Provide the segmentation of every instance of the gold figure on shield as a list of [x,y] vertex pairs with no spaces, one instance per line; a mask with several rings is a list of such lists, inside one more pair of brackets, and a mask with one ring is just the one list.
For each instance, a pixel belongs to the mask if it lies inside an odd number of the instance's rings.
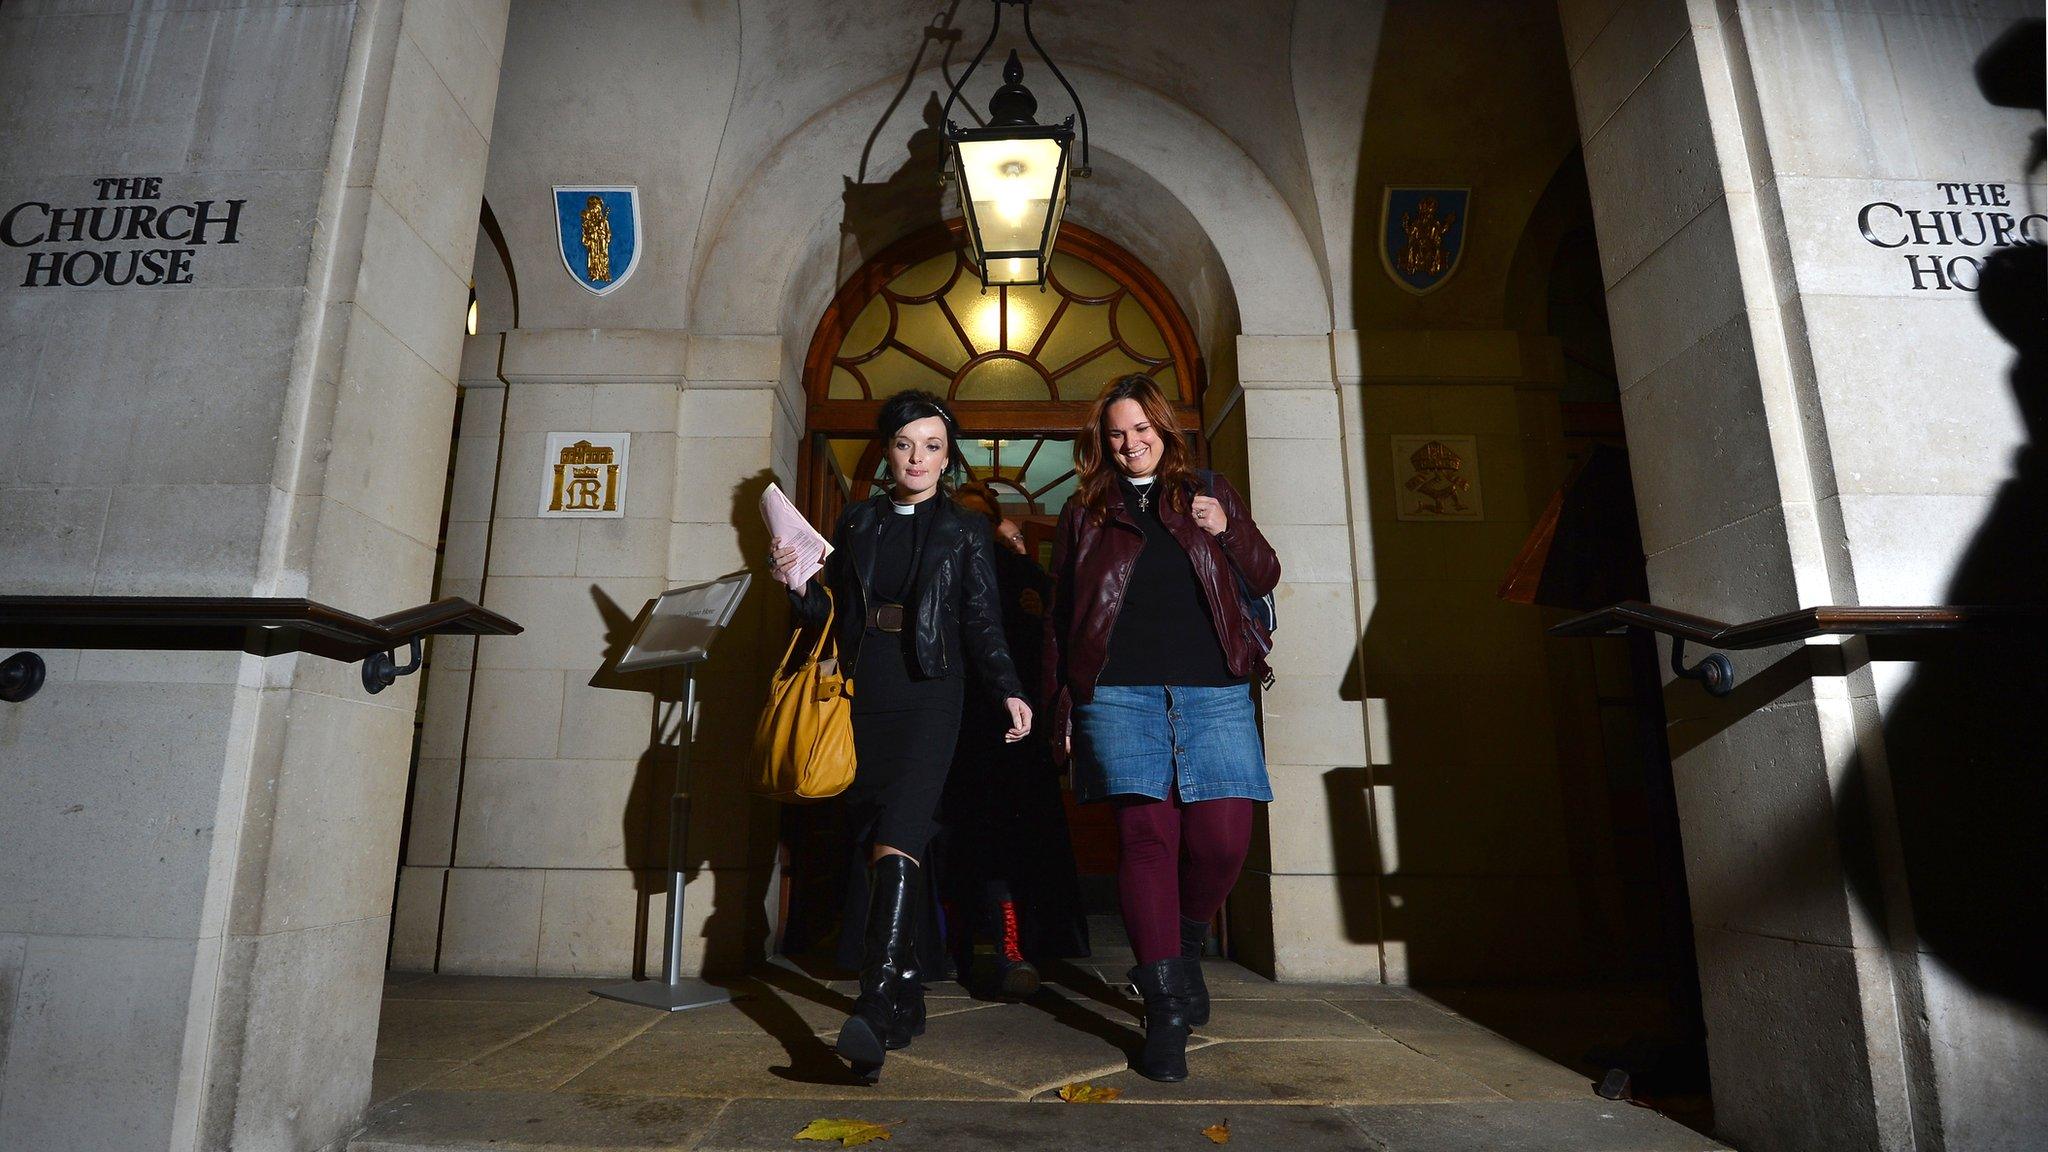
[[1402,274],[1437,276],[1445,270],[1447,261],[1442,242],[1457,219],[1456,212],[1440,217],[1436,216],[1438,204],[1434,196],[1424,196],[1417,202],[1415,214],[1403,213],[1401,224],[1406,240],[1397,258],[1397,265]]
[[588,279],[593,283],[608,283],[611,279],[609,249],[612,238],[612,231],[607,210],[600,195],[589,195],[587,205],[581,214],[581,240],[586,249],[586,269]]

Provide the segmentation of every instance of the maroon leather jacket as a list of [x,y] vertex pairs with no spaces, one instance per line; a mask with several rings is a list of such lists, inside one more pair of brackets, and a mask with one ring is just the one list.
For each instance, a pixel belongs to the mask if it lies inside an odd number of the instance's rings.
[[[1075,496],[1066,503],[1057,526],[1052,571],[1056,582],[1051,610],[1046,613],[1041,698],[1052,710],[1052,727],[1046,732],[1057,755],[1062,751],[1070,732],[1072,707],[1089,702],[1108,654],[1109,643],[1131,572],[1144,543],[1144,534],[1125,507],[1120,485],[1109,491],[1106,520],[1090,515]],[[1245,613],[1229,560],[1235,560],[1255,595],[1270,593],[1280,580],[1281,567],[1276,553],[1257,528],[1246,504],[1222,476],[1215,475],[1212,489],[1228,520],[1226,531],[1213,537],[1167,499],[1160,506],[1161,522],[1187,552],[1204,592],[1231,673],[1257,679],[1267,674],[1263,652],[1252,630],[1258,627]],[[1188,497],[1202,493],[1198,485],[1188,485]]]

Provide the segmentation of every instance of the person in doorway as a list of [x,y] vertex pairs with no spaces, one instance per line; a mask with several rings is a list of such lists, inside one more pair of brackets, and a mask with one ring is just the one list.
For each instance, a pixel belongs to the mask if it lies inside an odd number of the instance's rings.
[[1172,408],[1152,378],[1130,374],[1106,385],[1075,441],[1077,489],[1062,511],[1055,540],[1053,604],[1046,621],[1044,698],[1055,710],[1049,739],[1072,758],[1077,799],[1112,803],[1120,845],[1118,893],[1137,963],[1130,975],[1145,1004],[1145,1040],[1132,1065],[1141,1075],[1165,1082],[1187,1078],[1185,1048],[1190,1028],[1207,1022],[1209,1003],[1199,964],[1209,926],[1239,876],[1248,849],[1254,803],[1272,799],[1249,682],[1266,674],[1264,647],[1242,604],[1239,577],[1253,596],[1269,593],[1281,577],[1278,557],[1227,480],[1196,469]]
[[[988,532],[945,497],[942,481],[965,472],[956,420],[943,400],[925,391],[903,391],[886,399],[876,420],[891,481],[888,490],[848,507],[839,519],[828,565],[791,599],[802,622],[819,627],[835,608],[838,656],[855,685],[852,712],[857,771],[844,795],[851,835],[866,865],[868,897],[863,916],[849,916],[842,933],[861,940],[860,989],[852,1014],[838,1034],[837,1050],[866,1079],[877,1077],[887,1051],[905,1047],[924,1030],[925,1011],[917,935],[926,899],[922,868],[959,733],[968,661],[1009,717],[1004,739],[1014,743],[1029,734],[1033,716],[1005,642]],[[770,566],[785,573],[798,563],[794,548],[771,539]]]
[[[942,808],[947,881],[946,912],[967,985],[979,995],[1028,996],[1040,986],[1039,962],[1088,955],[1086,922],[1057,770],[1041,733],[1011,744],[1002,740],[1007,717],[971,694]],[[985,520],[995,541],[994,557],[1006,639],[1016,667],[1026,685],[1039,683],[1043,615],[1051,593],[1051,578],[1028,556],[1021,526],[1005,515],[992,489],[978,482],[955,491],[954,502]]]

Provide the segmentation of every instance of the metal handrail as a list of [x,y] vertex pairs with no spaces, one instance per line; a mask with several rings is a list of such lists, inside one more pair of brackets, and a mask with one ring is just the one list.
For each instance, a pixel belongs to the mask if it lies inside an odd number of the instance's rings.
[[[0,642],[25,648],[232,651],[268,656],[300,651],[344,662],[361,661],[364,687],[373,694],[420,667],[422,639],[429,635],[517,635],[524,627],[506,617],[461,598],[446,598],[371,619],[303,598],[0,596]],[[0,700],[19,702],[33,696],[45,677],[44,661],[34,651],[22,651],[0,663]],[[390,653],[409,647],[409,663],[399,665]]]
[[2048,623],[2048,607],[2021,605],[1884,607],[1872,606],[1819,606],[1790,611],[1739,624],[1731,624],[1639,601],[1625,601],[1557,623],[1546,631],[1560,637],[1608,636],[1640,629],[1672,636],[1671,666],[1676,675],[1700,681],[1711,695],[1726,695],[1736,686],[1732,662],[1721,651],[1711,652],[1690,668],[1684,664],[1683,649],[1687,640],[1720,649],[1745,650],[1791,643],[1824,635],[1915,636],[1976,630],[1991,626],[2039,626]]

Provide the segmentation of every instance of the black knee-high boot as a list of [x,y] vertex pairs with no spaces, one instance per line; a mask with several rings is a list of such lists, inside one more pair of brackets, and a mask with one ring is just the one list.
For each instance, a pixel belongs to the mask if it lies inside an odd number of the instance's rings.
[[921,867],[906,856],[890,854],[870,866],[871,895],[860,977],[861,989],[852,1014],[839,1033],[836,1049],[858,1072],[871,1075],[878,1071],[888,1050],[902,1048],[925,1029],[925,1008],[921,975],[917,967],[915,927],[923,897]]
[[1207,922],[1190,920],[1184,917],[1180,919],[1181,938],[1181,957],[1190,961],[1189,999],[1186,1016],[1190,1027],[1202,1027],[1208,1023],[1210,1015],[1210,1000],[1200,962],[1207,941],[1209,926]]
[[1186,1046],[1189,1034],[1187,1010],[1193,961],[1177,956],[1132,969],[1130,974],[1143,999],[1145,1007],[1145,1039],[1131,1066],[1140,1074],[1155,1081],[1175,1082],[1187,1079]]

